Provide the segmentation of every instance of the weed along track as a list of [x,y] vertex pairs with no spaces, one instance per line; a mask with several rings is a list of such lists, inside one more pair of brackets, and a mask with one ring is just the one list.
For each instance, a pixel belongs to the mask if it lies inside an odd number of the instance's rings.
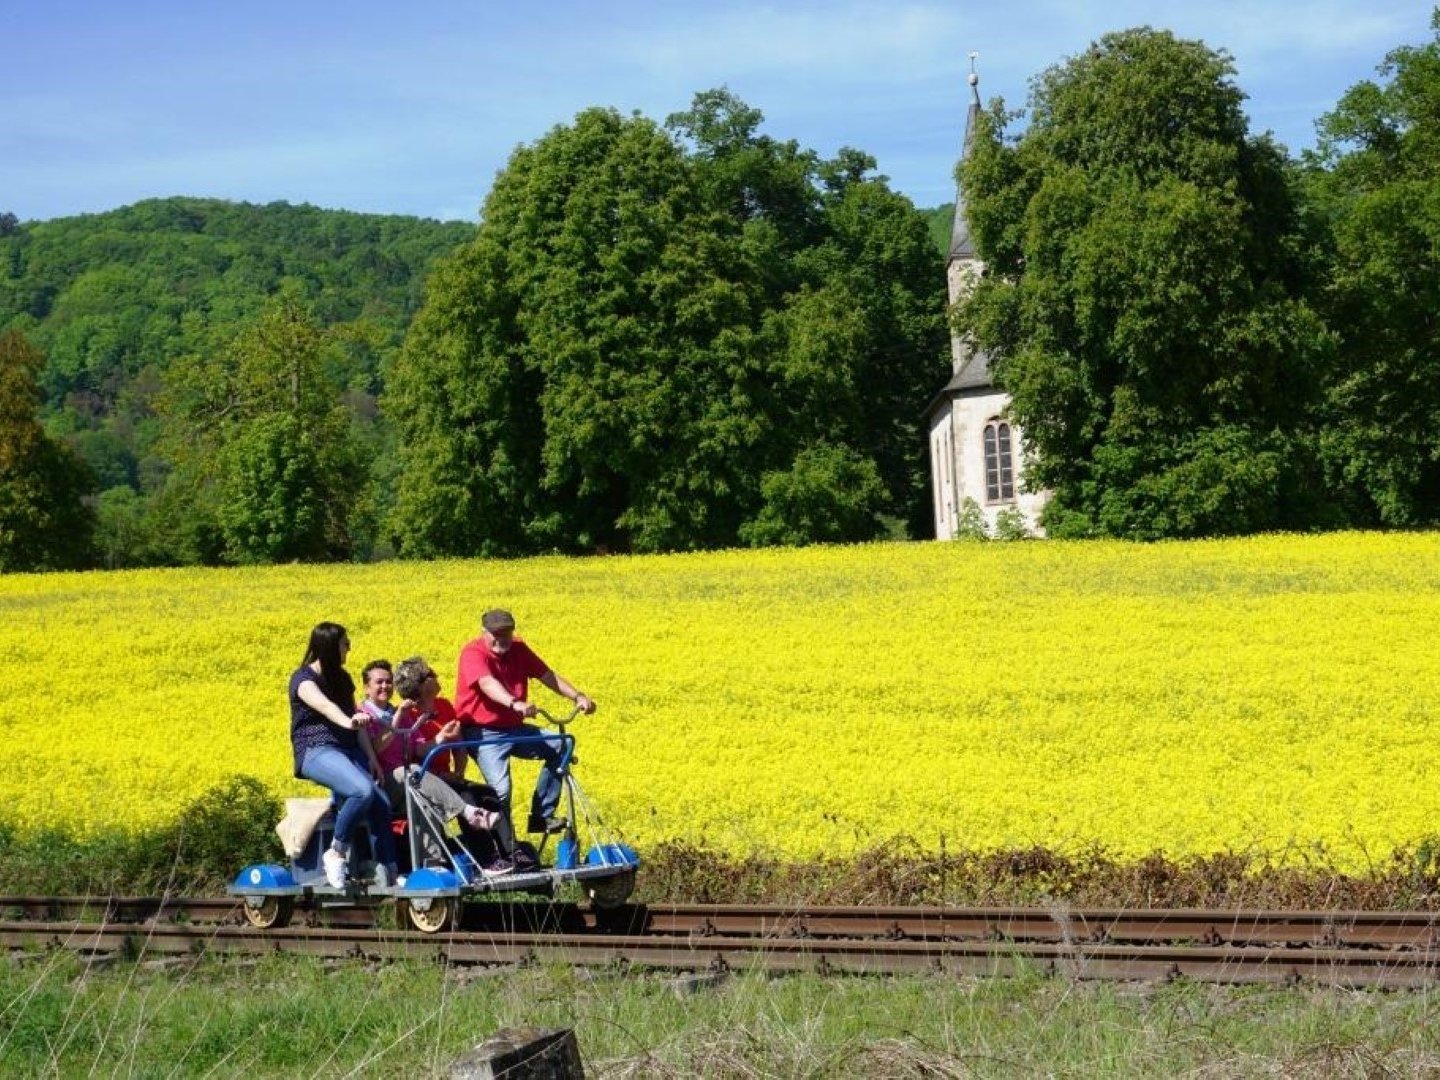
[[503,903],[467,905],[460,928],[447,934],[425,934],[369,923],[369,912],[350,911],[337,918],[262,932],[244,926],[237,902],[214,899],[0,897],[0,942],[8,949],[64,948],[95,956],[159,957],[210,952],[245,954],[284,952],[373,959],[434,958],[456,964],[566,963],[580,966],[630,964],[650,969],[695,970],[743,969],[873,974],[924,972],[1003,976],[1039,971],[1077,979],[1154,980],[1180,977],[1222,983],[1307,983],[1353,987],[1422,987],[1440,983],[1440,914],[1425,912],[815,907],[637,904],[602,913],[575,904]]

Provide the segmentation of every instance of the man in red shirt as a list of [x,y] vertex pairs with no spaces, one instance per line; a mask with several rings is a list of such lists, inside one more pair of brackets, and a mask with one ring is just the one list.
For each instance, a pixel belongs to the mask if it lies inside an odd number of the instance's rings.
[[563,748],[558,740],[515,744],[487,738],[495,734],[553,735],[525,722],[538,711],[528,699],[528,680],[536,679],[589,714],[595,712],[595,703],[552,669],[515,633],[515,621],[510,612],[494,608],[482,615],[482,635],[465,646],[460,653],[455,706],[466,740],[481,740],[474,754],[486,781],[495,790],[508,814],[511,794],[509,759],[512,755],[544,761],[532,799],[528,828],[530,833],[559,833],[569,824],[556,814],[563,786],[557,770]]

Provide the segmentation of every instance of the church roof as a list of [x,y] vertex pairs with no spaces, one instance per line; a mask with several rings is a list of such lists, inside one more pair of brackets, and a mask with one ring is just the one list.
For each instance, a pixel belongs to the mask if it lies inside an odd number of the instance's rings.
[[[971,235],[963,187],[957,184],[951,240],[948,253],[949,262],[959,259],[973,260],[977,257]],[[969,77],[971,100],[968,111],[961,160],[966,161],[970,158],[975,132],[979,119],[981,103],[978,91],[978,76],[972,73]]]
[[944,401],[995,392],[996,388],[989,369],[989,356],[983,351],[973,351],[959,370],[955,371],[945,386],[931,398],[922,415],[929,417]]

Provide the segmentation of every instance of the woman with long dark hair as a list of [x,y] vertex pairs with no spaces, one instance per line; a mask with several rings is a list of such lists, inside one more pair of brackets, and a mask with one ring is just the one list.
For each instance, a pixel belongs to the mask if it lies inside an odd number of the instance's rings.
[[313,628],[302,664],[290,677],[291,734],[295,774],[331,789],[338,804],[332,846],[323,853],[322,862],[328,885],[343,889],[347,882],[351,833],[362,819],[368,825],[375,858],[393,882],[396,873],[394,843],[390,828],[391,805],[376,781],[384,776],[364,730],[368,717],[356,708],[354,681],[343,666],[351,645],[344,626],[324,621]]

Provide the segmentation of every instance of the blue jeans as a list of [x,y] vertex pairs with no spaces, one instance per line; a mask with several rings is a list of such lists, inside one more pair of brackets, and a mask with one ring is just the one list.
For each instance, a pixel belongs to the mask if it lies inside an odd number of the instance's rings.
[[[543,742],[513,744],[503,740],[497,731],[472,727],[464,734],[467,739],[479,738],[481,742],[475,750],[475,758],[487,784],[493,788],[508,816],[511,804],[511,785],[509,758],[513,756],[545,762],[538,776],[530,812],[532,819],[554,816],[561,797],[562,781],[557,771],[563,751],[563,745],[557,737]],[[505,729],[503,735],[555,735],[528,723],[518,727]]]
[[359,762],[347,752],[335,747],[324,746],[306,749],[301,767],[301,775],[330,789],[339,805],[335,820],[334,843],[348,853],[350,836],[357,822],[363,818],[368,826],[376,860],[388,866],[395,866],[396,860],[393,836],[390,829],[391,805],[388,798],[369,775],[368,764],[362,758]]

